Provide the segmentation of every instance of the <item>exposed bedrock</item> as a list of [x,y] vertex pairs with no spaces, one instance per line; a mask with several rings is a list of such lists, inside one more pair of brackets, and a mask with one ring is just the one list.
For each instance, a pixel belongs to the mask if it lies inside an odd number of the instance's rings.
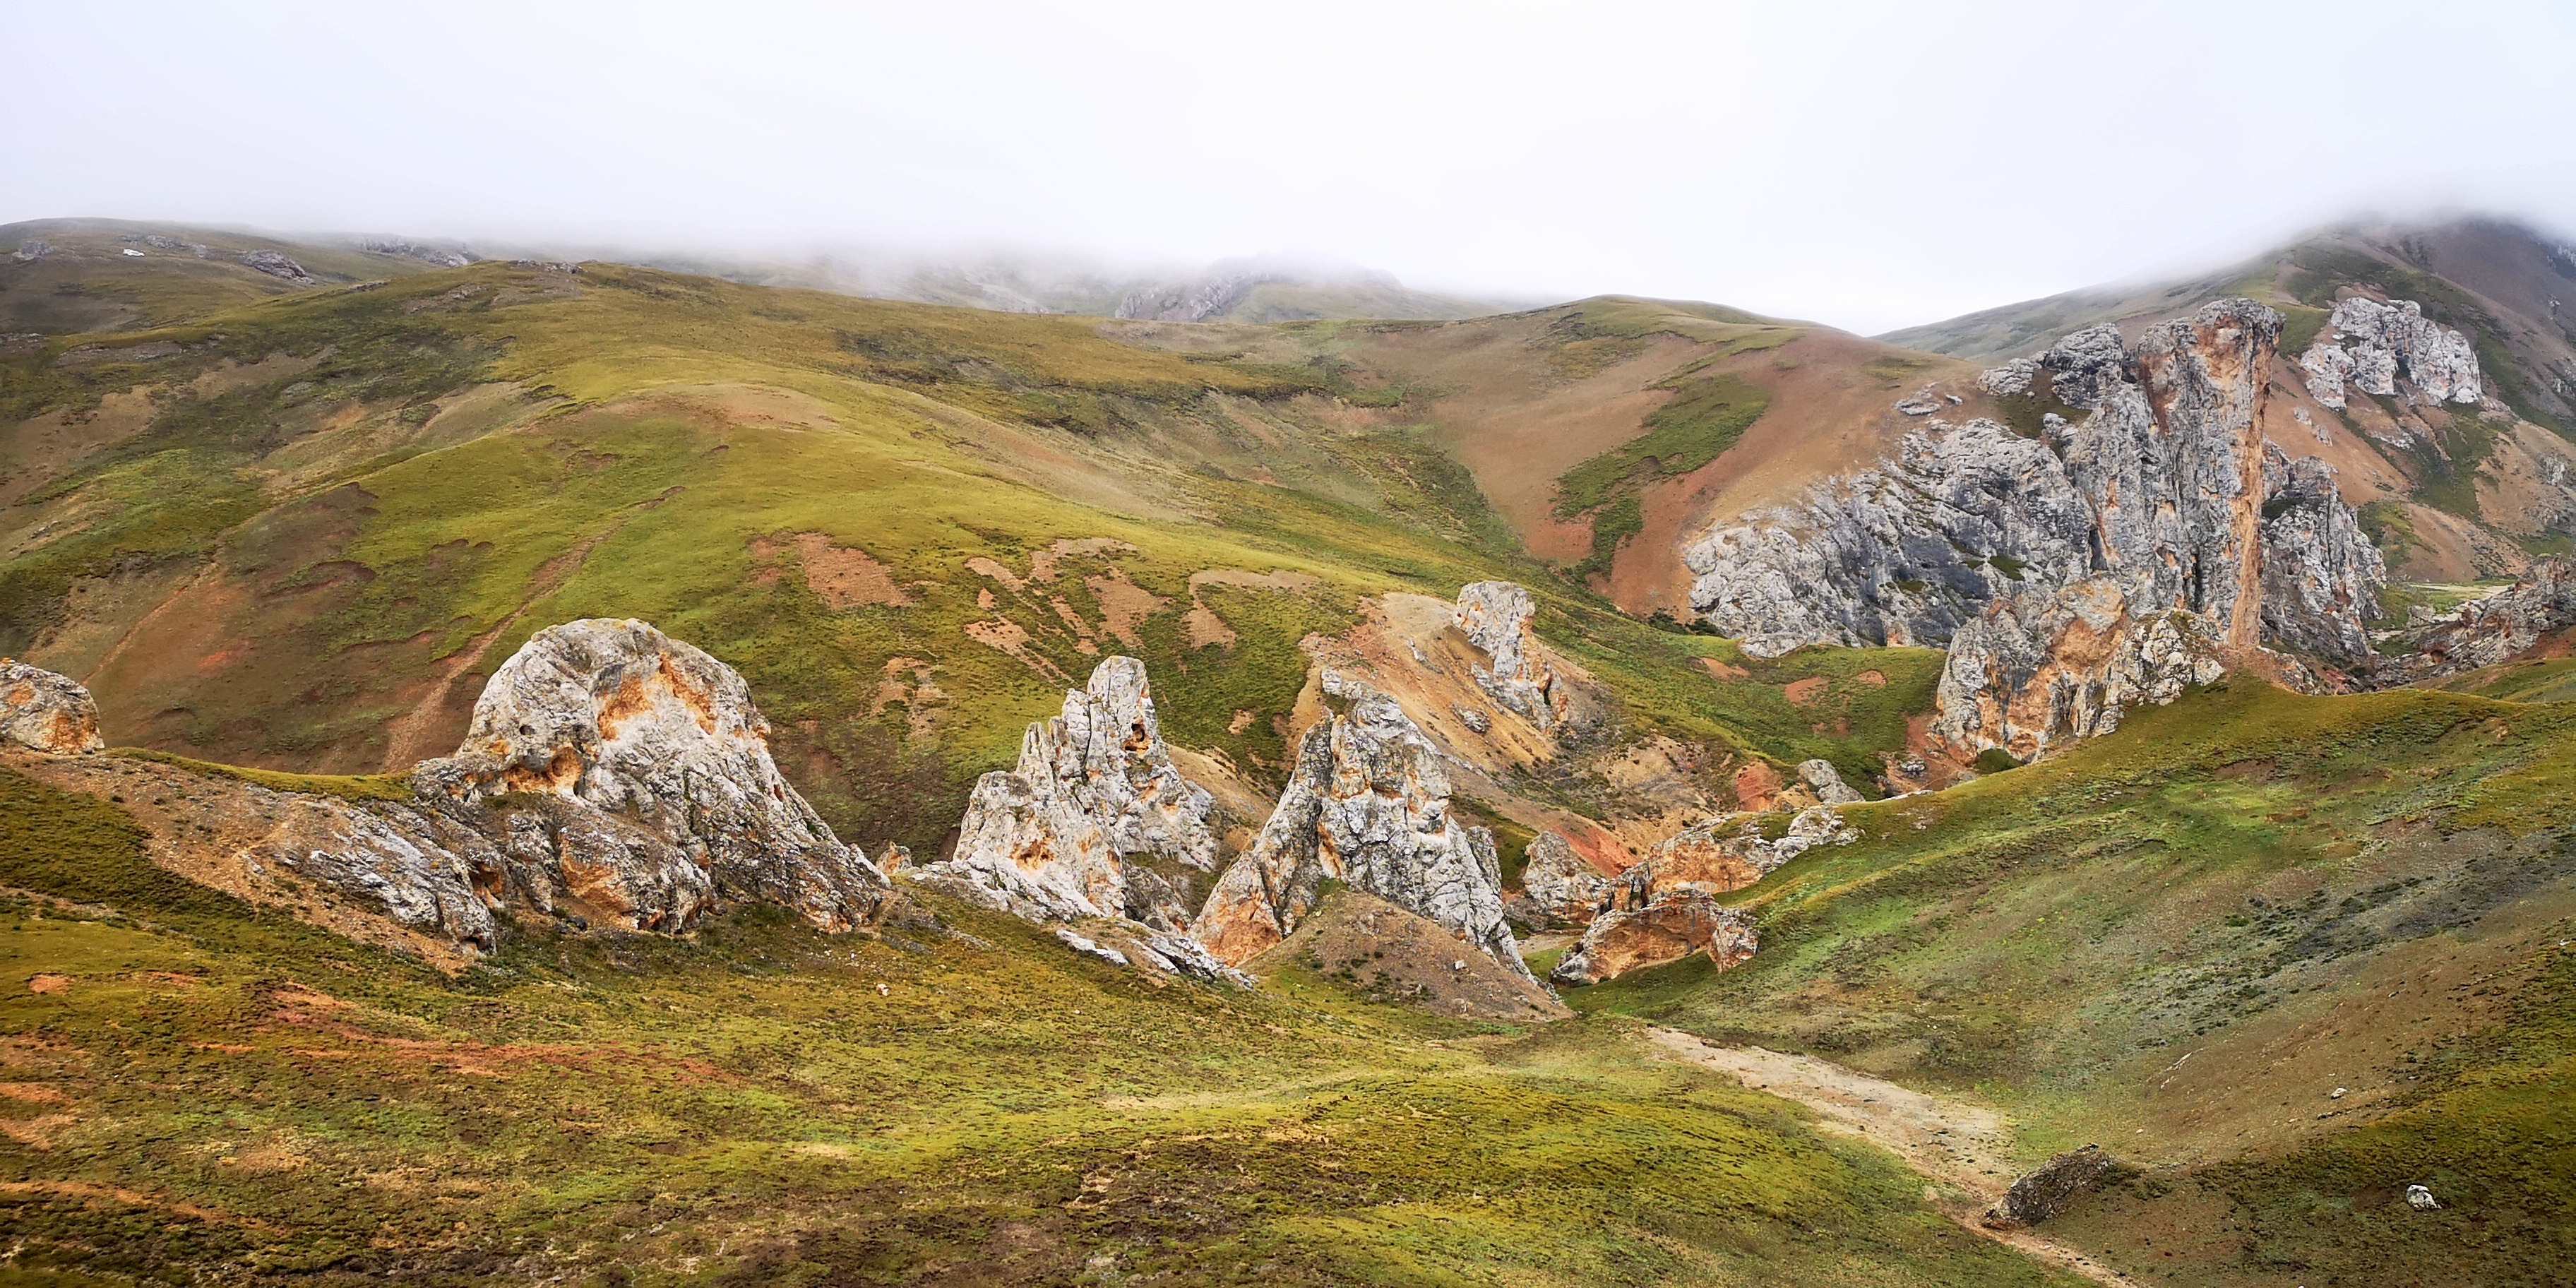
[[61,755],[83,754],[103,750],[97,706],[87,689],[70,678],[7,658],[0,658],[0,748],[16,748]]
[[606,863],[598,879],[617,893],[643,896],[700,885],[726,901],[782,903],[820,929],[843,930],[871,919],[890,890],[887,880],[856,848],[843,843],[781,775],[767,747],[768,727],[741,676],[720,661],[637,620],[588,619],[539,631],[495,672],[475,708],[466,738],[455,755],[416,766],[411,781],[424,802],[465,806],[506,799],[537,804],[564,881]]
[[[21,757],[27,771],[65,788],[144,799],[129,779],[168,783],[129,810],[159,819],[146,841],[156,863],[261,903],[280,906],[336,931],[454,964],[495,947],[504,915],[553,919],[576,929],[684,932],[727,903],[780,902],[822,929],[841,930],[879,916],[892,890],[858,850],[842,843],[780,775],[765,745],[768,728],[739,673],[640,621],[577,621],[538,633],[492,675],[457,754],[416,766],[407,800],[307,789],[118,756],[61,755],[97,748],[86,692],[62,677],[26,682],[51,729],[78,728],[76,738],[27,739],[10,725],[11,744],[57,754]],[[0,678],[0,698],[18,690]]]
[[1028,726],[1015,769],[985,774],[976,783],[952,858],[924,868],[924,876],[971,900],[1039,923],[1099,918],[1124,923],[1146,962],[1197,978],[1234,978],[1187,934],[1193,915],[1183,873],[1157,872],[1156,863],[1213,873],[1220,845],[1210,822],[1214,799],[1175,768],[1160,732],[1144,664],[1132,657],[1114,656],[1100,662],[1083,690],[1067,692],[1060,715]]
[[2309,392],[2320,404],[2338,410],[2347,406],[2349,390],[2387,398],[2399,394],[2397,377],[2402,363],[2407,381],[2429,401],[2474,404],[2482,399],[2482,379],[2474,347],[2462,333],[2444,327],[2422,316],[2420,303],[2406,299],[2382,303],[2361,296],[2340,300],[2328,320],[2325,332],[2298,358]]
[[[1895,458],[1818,485],[1795,503],[1708,531],[1684,552],[1695,575],[1692,604],[1713,624],[1765,657],[1807,644],[1944,644],[2000,599],[2051,593],[2089,577],[2114,575],[2137,605],[2188,609],[2209,619],[2232,646],[2251,647],[2265,631],[2286,645],[2352,661],[2367,656],[2366,620],[2385,572],[2340,500],[2323,463],[2283,462],[2273,489],[2265,471],[2264,389],[2281,319],[2251,300],[2223,300],[2188,318],[2151,327],[2130,347],[2107,324],[2072,334],[2041,356],[1989,373],[1988,386],[2025,392],[2042,383],[2059,403],[2091,412],[2082,421],[2057,425],[2050,441],[2023,438],[1996,421],[1932,422],[1905,437]],[[2274,552],[2300,563],[2274,581],[2317,589],[2265,609],[2265,558]],[[2281,497],[2305,514],[2274,532],[2265,525],[2267,503]]]
[[1341,882],[1431,920],[1512,973],[1529,977],[1504,916],[1501,876],[1491,833],[1463,823],[1449,811],[1450,785],[1439,753],[1392,699],[1328,670],[1323,688],[1347,708],[1310,728],[1301,740],[1288,784],[1256,841],[1222,876],[1195,921],[1195,935],[1220,959],[1238,965],[1283,940],[1317,906],[1326,882]]
[[2562,643],[2576,627],[2576,557],[2561,556],[2533,561],[2510,587],[2464,605],[2450,617],[2407,632],[2416,649],[2392,664],[2399,680],[2410,683],[2500,664]]
[[1751,915],[1719,904],[1715,895],[1700,889],[1683,889],[1642,908],[1606,912],[1594,920],[1577,946],[1565,955],[1551,973],[1550,982],[1565,986],[1584,986],[1636,970],[1678,961],[1695,953],[1704,953],[1722,970],[1752,957],[1759,943]]
[[[1930,424],[1906,437],[1897,459],[1816,486],[1800,502],[1703,535],[1685,554],[1697,576],[1692,601],[1710,621],[1766,656],[1806,644],[1949,644],[1935,735],[1962,761],[1996,747],[2024,759],[2071,739],[2109,731],[2128,705],[2167,700],[2274,645],[2336,667],[2367,671],[2373,659],[2367,632],[2386,570],[2320,459],[2292,459],[2265,438],[2266,387],[2282,320],[2268,307],[2234,298],[2149,328],[2128,346],[2108,324],[2071,334],[2043,355],[1988,372],[1983,384],[2003,396],[2040,396],[2089,413],[2079,422],[2051,419],[2044,443],[1988,420]],[[2284,662],[2283,674],[2310,675],[2305,664]]]

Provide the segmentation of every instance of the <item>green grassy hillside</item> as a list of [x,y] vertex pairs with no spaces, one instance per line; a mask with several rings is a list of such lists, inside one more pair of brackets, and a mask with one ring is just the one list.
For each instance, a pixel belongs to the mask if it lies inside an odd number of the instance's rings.
[[12,1284],[483,1282],[498,1278],[591,1284],[1162,1283],[2039,1285],[2049,1277],[1925,1209],[1918,1181],[1863,1147],[1813,1134],[1786,1106],[1675,1064],[1645,1061],[1630,1025],[1607,1021],[1543,1032],[1441,1021],[1296,979],[1255,994],[1172,986],[1084,962],[1021,923],[947,908],[967,939],[911,924],[837,940],[753,911],[688,940],[528,940],[457,981],[249,910],[151,867],[119,812],[0,770],[0,979],[0,1226],[12,1240],[0,1281]]
[[[281,298],[110,341],[70,336],[0,359],[0,424],[13,425],[0,526],[0,649],[85,680],[100,697],[110,739],[204,759],[307,772],[387,772],[452,748],[485,674],[536,629],[579,616],[642,616],[743,669],[775,727],[781,761],[835,824],[863,843],[936,847],[976,774],[1008,763],[1021,732],[1107,651],[1145,657],[1172,737],[1271,783],[1285,754],[1282,722],[1305,678],[1299,639],[1352,626],[1364,597],[1398,589],[1449,597],[1464,582],[1498,576],[1530,583],[1546,606],[1541,629],[1623,695],[1624,728],[1788,761],[1825,754],[1866,776],[1929,697],[1929,665],[1911,655],[1790,659],[1753,675],[1703,665],[1724,646],[1633,623],[1523,554],[1469,477],[1418,428],[1411,387],[1361,378],[1337,358],[1334,327],[1258,331],[1263,349],[1188,353],[1121,340],[1114,324],[850,299],[598,264],[574,273],[487,263]],[[1827,671],[1895,679],[1803,711],[1780,696],[1789,682]],[[1229,584],[1225,571],[1311,576],[1303,589]]]
[[[2413,692],[2312,700],[2241,680],[2131,717],[2119,733],[2064,756],[1943,793],[1856,808],[1866,841],[1805,856],[1732,899],[1760,914],[1764,944],[1751,963],[1717,976],[1698,961],[1593,987],[1569,999],[1592,1015],[1629,1014],[1725,1040],[1809,1051],[1912,1084],[1981,1094],[2014,1114],[2026,1162],[2093,1141],[2145,1170],[2138,1181],[2051,1230],[2090,1241],[2119,1265],[2179,1268],[2192,1283],[2540,1283],[2576,1249],[2576,1146],[2565,1107],[2576,1069],[2566,1010],[2576,924],[2575,708]],[[2449,1209],[2420,1215],[2393,1201],[2407,1183],[2429,1183]]]

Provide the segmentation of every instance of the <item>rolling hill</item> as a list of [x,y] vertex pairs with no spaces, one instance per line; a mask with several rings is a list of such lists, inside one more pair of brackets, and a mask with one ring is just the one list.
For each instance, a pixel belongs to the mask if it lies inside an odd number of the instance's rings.
[[[1997,391],[1984,366],[2092,325],[2202,316],[2200,296],[2065,303],[1890,343],[1710,305],[1613,296],[1477,318],[1296,316],[1401,305],[1365,289],[1320,303],[1258,283],[1206,318],[1074,316],[872,299],[610,262],[477,261],[103,224],[9,230],[53,249],[1,265],[0,444],[0,651],[88,685],[111,752],[0,763],[0,1224],[14,1243],[0,1281],[55,1285],[543,1278],[582,1283],[2069,1283],[2106,1276],[2244,1285],[2546,1282],[2569,1257],[2567,943],[2576,926],[2563,631],[2504,665],[2377,693],[2293,694],[2244,668],[2036,761],[1922,793],[1893,768],[1921,748],[1948,660],[1926,646],[1749,649],[1698,624],[1687,548],[1702,532],[1883,463],[1948,420],[1991,417],[2045,468],[2057,393]],[[1699,895],[1759,938],[1740,965],[1695,952],[1542,1002],[1533,979],[1451,956],[1442,929],[1326,880],[1317,917],[1256,960],[1251,991],[1139,972],[902,869],[877,922],[832,934],[755,900],[669,936],[507,916],[487,956],[432,957],[182,878],[164,855],[231,844],[187,811],[409,800],[400,772],[459,747],[486,681],[541,629],[581,618],[644,618],[740,671],[785,780],[867,856],[928,866],[953,844],[969,797],[1107,656],[1138,658],[1173,766],[1208,793],[1224,850],[1244,853],[1359,679],[1387,697],[1452,784],[1435,809],[1486,830],[1494,881],[1516,894],[1550,833],[1604,886],[1652,877],[1690,828],[1749,851],[1824,816],[1835,834]],[[2309,434],[2414,605],[2451,604],[2562,544],[2565,445],[2542,398],[2547,260],[2486,224],[2382,243],[2355,235],[2192,290],[2254,297],[2249,426]],[[2481,359],[2480,402],[2361,393],[2328,408],[2296,365],[2344,300],[2415,299]],[[1978,1174],[1906,1170],[1793,1087],[1675,1057],[1692,1042],[1820,1058],[1979,1123]],[[1503,718],[1461,587],[1525,586],[1552,719]],[[2117,1167],[2038,1234],[1986,1229],[1977,1213],[2013,1174],[2089,1143]],[[1523,982],[1508,1018],[1468,1019],[1422,1001]],[[1571,935],[1519,939],[1541,976]]]

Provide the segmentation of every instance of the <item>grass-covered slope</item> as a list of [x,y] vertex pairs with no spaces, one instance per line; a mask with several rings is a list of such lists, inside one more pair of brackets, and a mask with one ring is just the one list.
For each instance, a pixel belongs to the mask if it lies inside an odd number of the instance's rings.
[[[2567,1106],[2576,1064],[2565,1008],[2576,919],[2576,708],[2408,691],[2314,700],[2240,680],[2131,717],[2115,737],[1948,792],[1856,808],[1864,842],[1809,854],[1732,898],[1761,916],[1763,949],[1749,964],[1714,976],[1699,962],[1603,984],[1570,998],[1580,1011],[1635,1015],[1721,1039],[1812,1051],[1906,1082],[1982,1094],[2013,1113],[2026,1160],[2094,1141],[2146,1174],[2051,1229],[2103,1249],[2116,1265],[2176,1270],[2192,1283],[2540,1283],[2567,1260],[2576,1219],[2576,1143]],[[2422,1215],[2397,1202],[2408,1183],[2428,1183],[2448,1207]]]
[[113,807],[0,774],[0,1225],[9,1247],[0,1282],[30,1285],[537,1281],[585,1284],[2041,1284],[2046,1275],[1928,1211],[1917,1180],[1862,1147],[1813,1134],[1786,1106],[1675,1064],[1646,1061],[1631,1025],[1611,1020],[1536,1031],[1443,1022],[1298,977],[1255,994],[1172,986],[1086,962],[1020,923],[949,909],[970,939],[897,924],[878,937],[825,937],[756,911],[720,923],[695,939],[530,940],[457,981],[246,908],[153,868]]
[[[1791,761],[1824,754],[1865,776],[1929,697],[1922,658],[1796,658],[1751,671],[1718,643],[1647,629],[1527,556],[1477,484],[1416,419],[1424,389],[1343,356],[1368,327],[1203,328],[991,313],[746,286],[627,267],[482,264],[287,296],[131,335],[63,337],[1,356],[0,649],[86,681],[101,700],[110,740],[207,760],[302,772],[383,773],[452,749],[484,676],[536,629],[579,616],[642,616],[747,674],[790,774],[853,840],[936,847],[977,774],[1009,763],[1022,730],[1109,651],[1146,659],[1169,736],[1275,788],[1288,715],[1306,675],[1300,639],[1351,627],[1366,597],[1400,589],[1448,598],[1464,582],[1498,576],[1530,583],[1546,608],[1540,627],[1618,692],[1624,729]],[[1731,344],[1759,346],[1781,329],[1696,318]],[[1831,693],[1788,687],[1830,671]]]

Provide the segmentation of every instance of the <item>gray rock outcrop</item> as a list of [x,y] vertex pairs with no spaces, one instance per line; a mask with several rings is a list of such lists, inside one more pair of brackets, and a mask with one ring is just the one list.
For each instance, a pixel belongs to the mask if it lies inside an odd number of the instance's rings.
[[259,272],[301,285],[312,285],[315,281],[302,265],[290,257],[280,252],[265,250],[255,250],[243,254],[238,262]]
[[1157,862],[1211,874],[1217,867],[1219,842],[1211,823],[1213,796],[1180,775],[1161,736],[1143,662],[1117,655],[1100,662],[1083,690],[1067,692],[1060,715],[1029,726],[1014,770],[984,774],[975,785],[952,858],[922,868],[922,880],[973,902],[1035,922],[1107,921],[1091,932],[1126,944],[1104,949],[1119,962],[1200,979],[1248,983],[1187,934],[1194,914],[1186,895],[1186,874],[1156,871]]
[[2049,445],[2020,437],[1994,420],[1977,419],[1958,426],[1936,419],[1904,435],[1896,458],[1816,485],[1800,501],[1709,531],[1684,548],[1684,561],[1694,574],[1690,603],[1700,616],[1757,657],[1772,657],[1812,643],[1854,647],[1887,644],[1940,645],[1987,602],[2027,585],[2058,586],[2085,573],[2094,516]]
[[2076,1199],[2098,1187],[2116,1169],[2114,1161],[2093,1144],[2057,1156],[2037,1170],[2017,1180],[1999,1203],[1985,1213],[1981,1222],[1989,1228],[2006,1229],[2040,1224],[2065,1211]]
[[2145,331],[2120,368],[2093,372],[2085,392],[2095,398],[2094,413],[2065,436],[2065,464],[2096,514],[2088,576],[2054,589],[2029,588],[1995,603],[1951,640],[1932,734],[1963,762],[1993,747],[2026,761],[2056,745],[2115,729],[2123,711],[2142,702],[2169,702],[2191,684],[2209,682],[2269,643],[2360,668],[2372,662],[2368,633],[2385,567],[2320,460],[2293,460],[2263,437],[2264,390],[2280,318],[2253,302],[2232,299]]
[[1816,793],[1817,798],[1824,806],[1858,803],[1866,799],[1862,794],[1848,785],[1831,762],[1818,758],[1802,762],[1795,768],[1799,778]]
[[1223,874],[1194,923],[1194,935],[1221,960],[1238,965],[1281,941],[1316,907],[1327,881],[1343,883],[1431,920],[1511,972],[1530,977],[1505,918],[1498,860],[1490,831],[1467,825],[1449,813],[1450,786],[1439,752],[1392,699],[1327,671],[1323,687],[1348,709],[1316,724],[1302,738],[1286,788],[1253,846]]
[[14,262],[25,263],[37,261],[54,252],[54,247],[40,240],[30,239],[21,242],[11,257]]
[[[2262,415],[2265,374],[2280,318],[2253,301],[2229,300],[2148,330],[2130,347],[2108,323],[2070,334],[2042,355],[1987,372],[1984,385],[2016,397],[2039,390],[2091,414],[2079,423],[2051,420],[2046,441],[2022,438],[1995,421],[1931,422],[1905,436],[1895,458],[1818,485],[1797,502],[1706,533],[1685,549],[1695,610],[1751,653],[1769,657],[1806,645],[1948,644],[2005,599],[2051,595],[2092,577],[2111,575],[2137,616],[2150,607],[2183,606],[2220,624],[2219,637],[2250,648],[2261,629],[2285,645],[2355,662],[2368,656],[2365,627],[2385,572],[2320,463],[2282,461],[2266,473]],[[2266,599],[2266,580],[2284,594]]]
[[2576,629],[2576,555],[2534,560],[2509,588],[2462,605],[2453,615],[2411,630],[2404,635],[2415,651],[2390,662],[2388,680],[2414,682],[2497,665],[2533,651],[2549,637]]
[[2126,710],[2143,703],[2168,704],[2191,685],[2213,682],[2226,672],[2226,646],[2205,617],[2186,611],[2141,605],[2120,577],[2090,577],[2051,595],[2003,600],[1953,638],[1939,682],[1932,739],[1963,764],[1994,748],[2025,762],[2068,742],[2112,732]]
[[1510,582],[1486,581],[1464,586],[1458,597],[1453,619],[1474,646],[1488,655],[1490,666],[1474,668],[1476,683],[1496,702],[1545,730],[1557,720],[1555,677],[1540,656],[1530,627],[1535,605],[1527,589]]
[[817,927],[837,931],[871,920],[890,890],[887,880],[856,848],[843,844],[779,772],[767,748],[768,726],[737,671],[640,621],[589,619],[541,630],[496,671],[476,705],[465,741],[455,755],[416,766],[411,783],[424,801],[462,806],[532,802],[539,808],[560,879],[569,887],[587,876],[641,913],[665,890],[688,905],[701,888],[724,900],[783,904]]
[[0,748],[17,748],[59,755],[75,755],[103,751],[97,705],[86,688],[70,678],[7,658],[0,658]]
[[2340,499],[2332,466],[2317,458],[2290,459],[2276,444],[2264,443],[2260,582],[2262,639],[2317,657],[2356,661],[2373,656],[2367,624],[2376,613],[2376,595],[2386,582],[2385,562],[2350,506]]
[[2384,303],[2356,295],[2338,302],[2328,319],[2326,332],[2298,359],[2311,396],[2327,408],[2344,409],[2350,390],[2385,397],[2397,395],[2397,375],[2402,363],[2407,381],[2434,403],[2476,404],[2482,400],[2482,380],[2474,347],[2464,335],[2424,317],[2418,301],[2396,300]]
[[1654,845],[1619,878],[1618,903],[1622,908],[1641,909],[1685,889],[1717,894],[1748,886],[1799,856],[1824,845],[1849,845],[1860,838],[1833,807],[1819,805],[1797,811],[1775,837],[1769,834],[1779,814],[1735,814],[1694,825]]
[[1584,986],[1648,967],[1672,963],[1702,952],[1722,970],[1746,961],[1758,950],[1758,936],[1751,915],[1719,904],[1714,893],[1685,888],[1644,907],[1604,913],[1591,922],[1580,942],[1565,954],[1551,972],[1550,982],[1562,986]]
[[1583,926],[1612,904],[1614,881],[1598,872],[1560,833],[1548,832],[1536,835],[1525,852],[1520,893],[1507,901],[1507,911],[1521,924],[1536,929]]

